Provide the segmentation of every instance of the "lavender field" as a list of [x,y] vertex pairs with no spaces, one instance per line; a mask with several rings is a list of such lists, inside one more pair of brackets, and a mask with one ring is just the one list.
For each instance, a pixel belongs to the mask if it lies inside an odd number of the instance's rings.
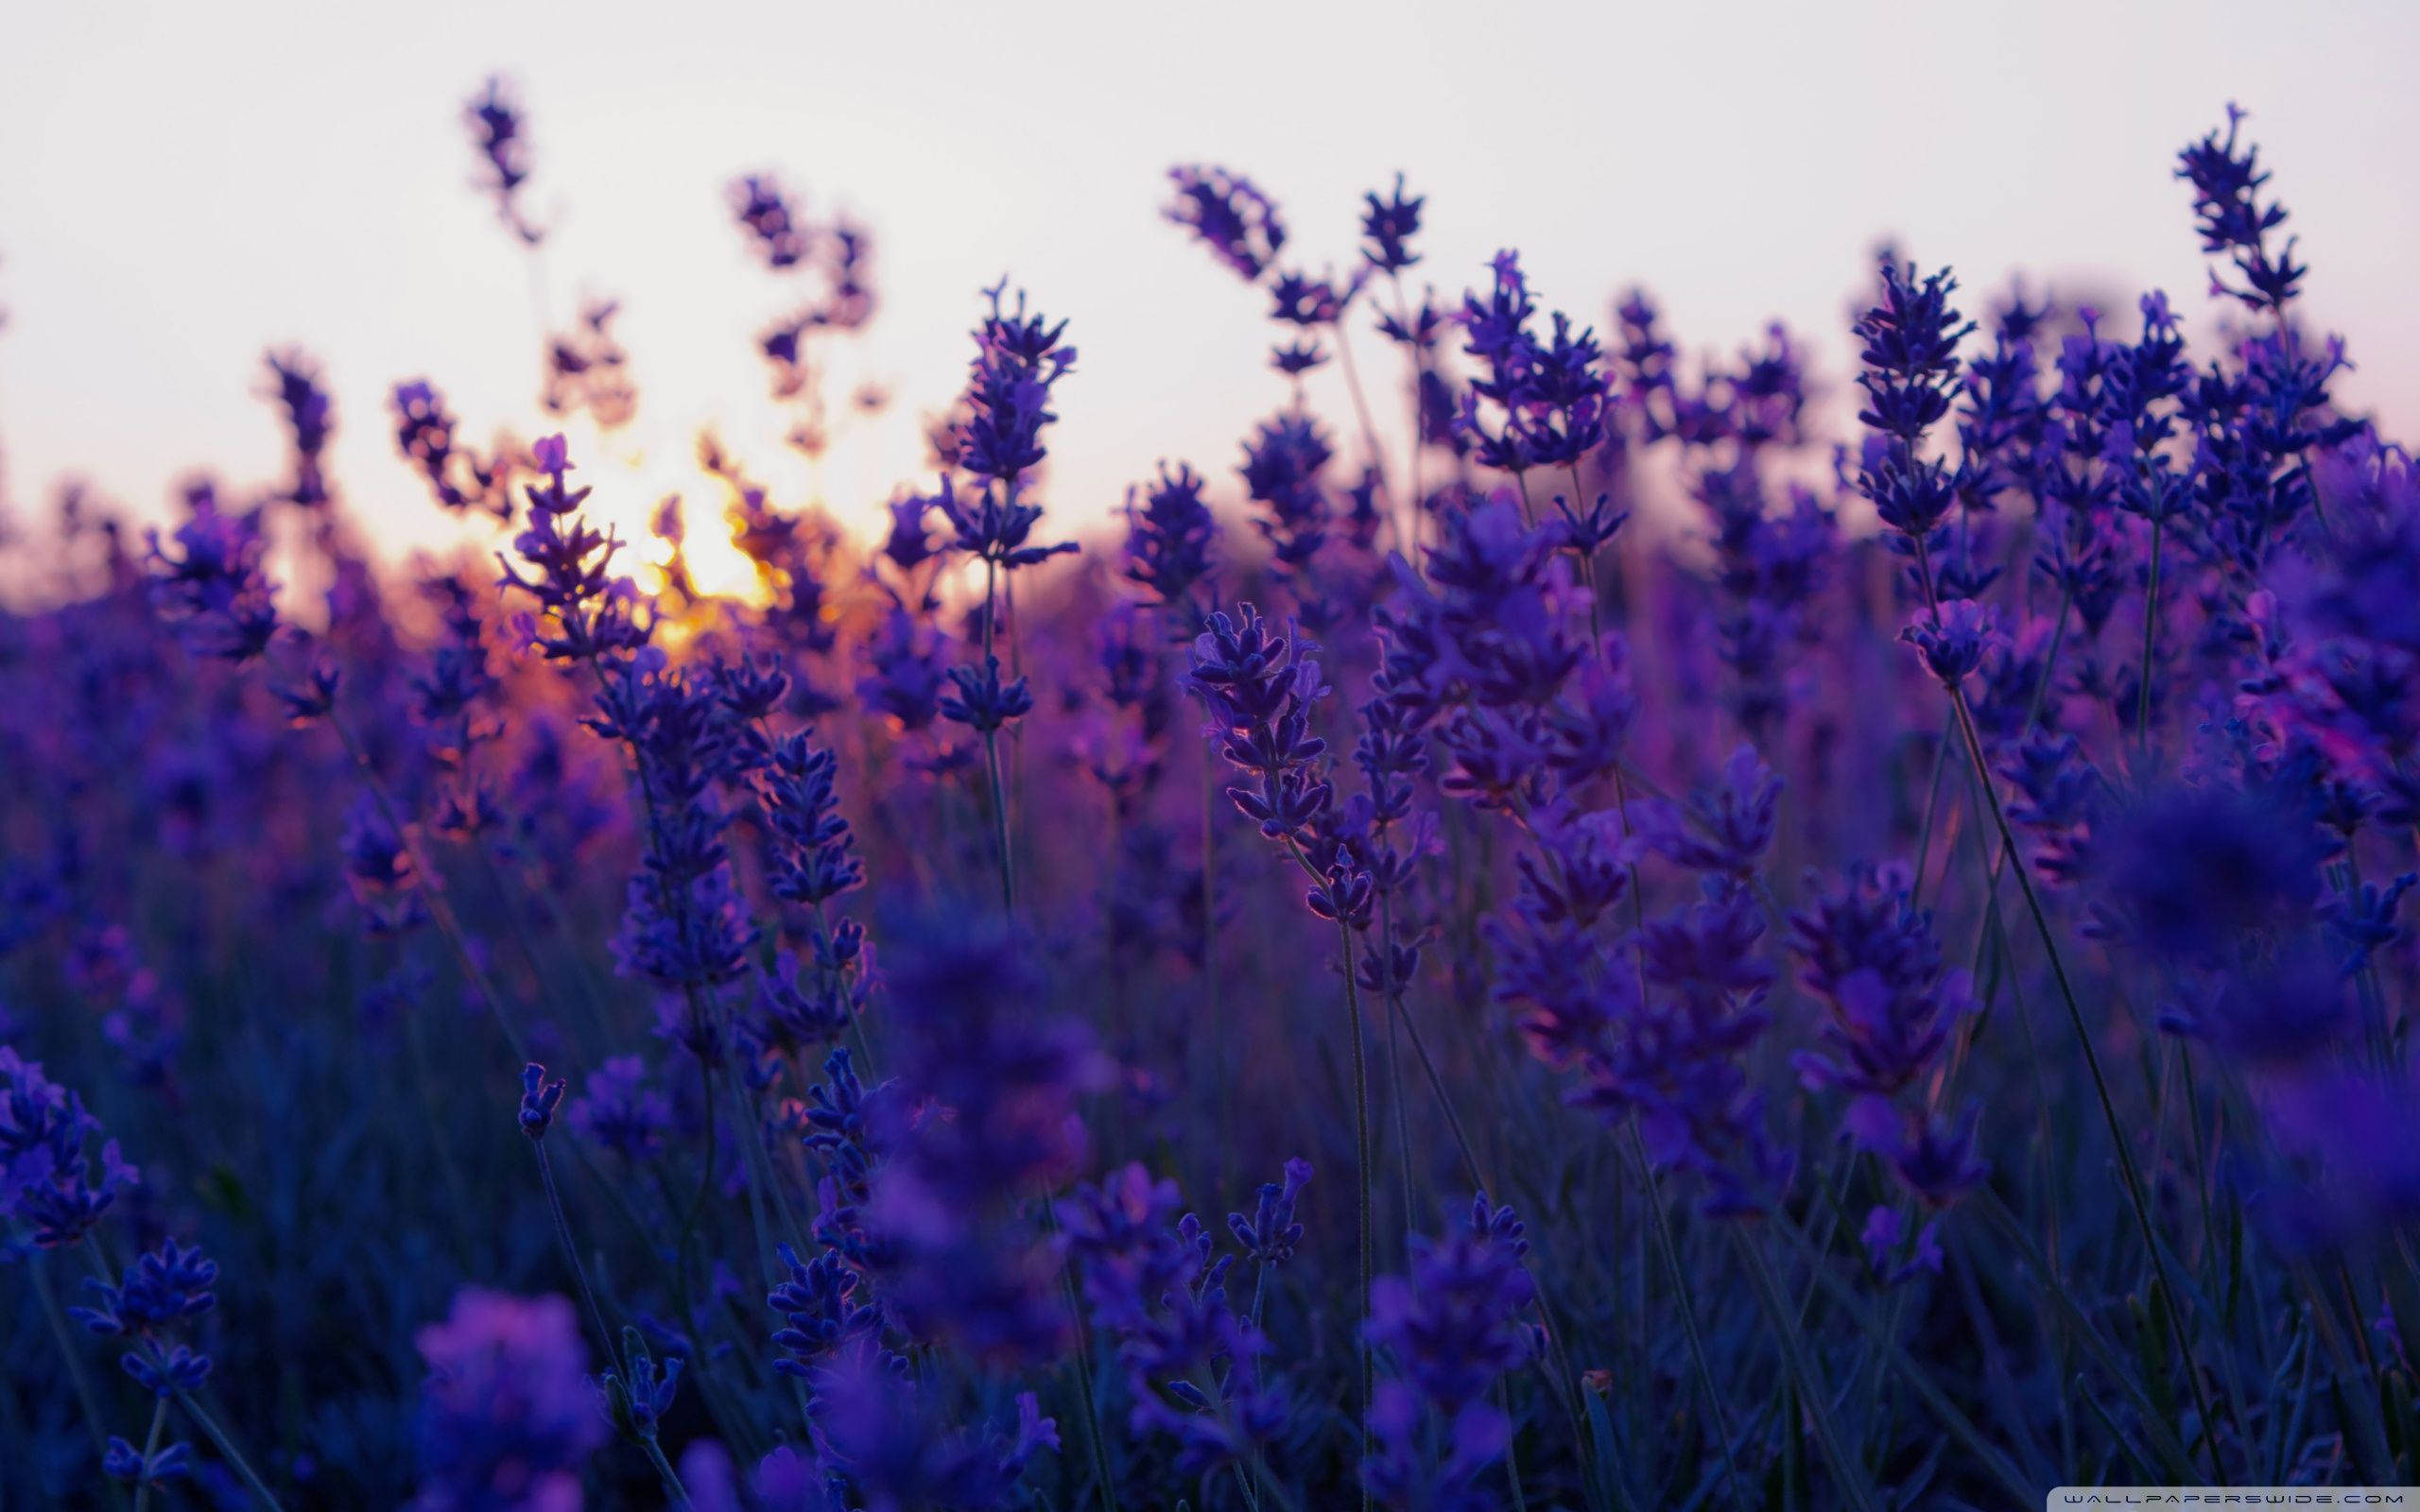
[[[1829,372],[1789,330],[1709,357],[1641,289],[1534,285],[1517,250],[1468,266],[1426,255],[1454,209],[1410,176],[1371,184],[1356,242],[1310,247],[1241,164],[1174,166],[1159,202],[1167,297],[1268,322],[1264,416],[1230,453],[1169,458],[1110,510],[1054,481],[1088,439],[1054,407],[1084,385],[1123,386],[1044,285],[965,289],[964,381],[888,497],[792,497],[741,441],[694,436],[710,491],[656,499],[609,454],[659,391],[599,299],[546,322],[544,389],[512,413],[457,413],[443,373],[392,372],[384,414],[340,405],[308,342],[260,357],[258,421],[286,450],[273,475],[191,473],[162,525],[74,485],[21,489],[0,625],[0,1507],[1251,1511],[2030,1508],[2056,1485],[2392,1486],[2419,1482],[2420,1117],[2410,1022],[2420,955],[2403,923],[2420,832],[2420,473],[2377,420],[2331,396],[2361,344],[2305,319],[2331,249],[2304,243],[2252,120],[2216,95],[2207,133],[2130,168],[2207,265],[2207,287],[2066,294],[2052,278],[1993,285],[1887,245],[1843,299]],[[840,376],[885,310],[879,232],[767,173],[730,183],[728,218],[778,319],[750,332],[792,453],[814,458],[898,402]],[[552,221],[536,123],[500,79],[428,128],[493,202],[493,264],[542,288]],[[337,435],[388,434],[418,492],[355,484],[334,460]],[[449,548],[382,551],[400,513],[442,521]]]

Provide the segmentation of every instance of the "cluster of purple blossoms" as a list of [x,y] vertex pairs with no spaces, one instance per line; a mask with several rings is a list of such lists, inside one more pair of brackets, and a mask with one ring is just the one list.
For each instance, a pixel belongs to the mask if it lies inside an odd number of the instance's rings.
[[323,457],[334,432],[333,400],[324,387],[318,365],[300,350],[269,353],[266,359],[271,382],[271,396],[285,415],[293,460],[293,477],[283,496],[285,501],[304,508],[320,508],[330,502]]
[[1223,265],[1249,283],[1257,283],[1286,246],[1288,232],[1274,203],[1246,178],[1219,167],[1172,167],[1168,176],[1175,188],[1174,199],[1164,213],[1168,220],[1190,231]]
[[587,1358],[572,1305],[561,1297],[524,1298],[468,1288],[456,1297],[447,1319],[421,1329],[416,1342],[427,1367],[417,1435],[424,1476],[415,1507],[420,1512],[469,1512],[475,1508],[510,1505],[544,1512],[574,1512],[581,1505],[580,1469],[605,1440],[608,1429],[586,1377]]
[[26,1060],[12,1048],[0,1043],[0,1212],[38,1248],[57,1248],[78,1245],[122,1194],[137,1182],[140,1173],[122,1160],[115,1140],[104,1140],[96,1158],[89,1146],[104,1132],[78,1094],[48,1079],[38,1063]]
[[487,175],[481,186],[494,198],[499,218],[526,246],[535,249],[545,232],[529,218],[521,198],[530,172],[526,125],[516,99],[501,77],[490,77],[482,93],[466,106],[463,113]]
[[[28,1294],[0,1414],[33,1448],[0,1457],[0,1496],[186,1498],[565,1508],[644,1498],[712,1512],[1148,1504],[1478,1506],[1997,1503],[2066,1463],[2188,1478],[2401,1478],[2419,1305],[2400,1248],[2420,1206],[2409,1057],[2420,785],[2420,501],[2411,459],[2336,398],[2345,349],[2310,332],[2285,215],[2234,115],[2180,160],[2228,319],[2212,343],[2168,300],[2003,295],[1967,322],[1953,280],[1888,255],[1856,321],[1861,438],[1833,453],[1810,342],[1777,325],[1700,357],[1634,293],[1599,325],[1544,309],[1512,253],[1458,299],[1409,288],[1430,212],[1401,177],[1360,198],[1346,275],[1313,271],[1267,195],[1224,170],[1179,169],[1169,215],[1266,300],[1288,391],[1226,473],[1168,462],[1128,492],[1115,558],[1084,572],[1043,526],[1066,328],[993,288],[960,404],[930,426],[929,491],[894,490],[871,540],[777,491],[712,433],[696,449],[719,501],[664,499],[635,566],[554,437],[476,450],[431,385],[390,393],[407,478],[467,531],[510,523],[501,577],[434,558],[385,576],[352,543],[366,490],[336,486],[328,387],[300,356],[272,359],[285,455],[243,490],[197,483],[147,553],[89,490],[63,497],[55,607],[0,617],[0,1272],[99,1275],[74,1315],[112,1340],[161,1427],[130,1440],[104,1376],[78,1445]],[[830,402],[826,358],[873,314],[870,237],[761,175],[734,185],[730,210],[784,303],[759,340],[792,449],[811,459],[880,392]],[[545,410],[618,426],[639,392],[610,303],[544,332]],[[195,1233],[277,1296],[389,1299],[333,1350],[309,1324],[217,1297]],[[524,124],[498,88],[472,107],[490,190],[536,261]],[[28,1059],[34,1046],[93,1091],[112,1130],[173,1152],[140,1190],[86,1107]],[[222,1408],[280,1426],[263,1488],[216,1425]],[[1435,1237],[1421,1217],[1445,1184],[1514,1194],[1530,1227],[1484,1197]],[[390,1246],[299,1244],[298,1203]],[[1393,393],[1354,369],[1353,324],[1385,335]],[[282,620],[264,569],[271,547],[316,598]],[[545,1199],[484,1179],[526,1139]],[[751,580],[723,593],[703,567],[719,531]],[[1184,1199],[1284,1167],[1232,1211]],[[426,1328],[415,1482],[409,1331]],[[391,1066],[406,1096],[348,1095]],[[1685,1370],[1703,1412],[1667,1410]]]
[[128,1348],[119,1364],[126,1373],[155,1397],[164,1398],[195,1390],[209,1376],[213,1362],[180,1337],[192,1321],[216,1305],[213,1287],[218,1268],[197,1248],[182,1246],[171,1238],[127,1268],[118,1283],[90,1282],[94,1304],[69,1311],[95,1336],[123,1340]]
[[1280,633],[1250,605],[1239,605],[1235,615],[1214,610],[1194,646],[1187,685],[1215,720],[1220,756],[1253,779],[1253,786],[1228,788],[1226,797],[1271,840],[1297,846],[1308,839],[1333,793],[1322,776],[1326,742],[1310,732],[1311,711],[1328,692],[1309,646],[1296,634]]
[[1219,527],[1201,496],[1204,481],[1188,466],[1180,463],[1172,472],[1164,462],[1156,481],[1143,490],[1143,506],[1138,511],[1132,490],[1126,505],[1128,533],[1124,550],[1123,576],[1152,593],[1155,608],[1180,608],[1190,617],[1196,589],[1205,586],[1213,571],[1212,547]]
[[888,930],[886,1020],[895,1050],[894,1083],[881,1098],[882,1125],[873,1134],[886,1154],[872,1182],[866,1222],[889,1251],[883,1280],[887,1308],[917,1337],[949,1340],[977,1357],[1006,1361],[1046,1359],[1063,1349],[1072,1324],[1054,1283],[1058,1261],[1023,1211],[1024,1203],[1078,1170],[1087,1143],[1076,1101],[1101,1085],[1107,1067],[1080,1024],[1037,1009],[1040,982],[1027,946],[1002,925],[977,916],[913,931],[906,922]]
[[424,379],[395,385],[390,397],[399,452],[424,475],[441,508],[459,514],[475,507],[507,518],[512,509],[509,491],[510,470],[503,455],[485,460],[457,438],[458,422],[441,392]]
[[152,531],[149,557],[152,597],[162,615],[177,627],[189,648],[198,655],[240,662],[261,657],[275,637],[280,624],[274,600],[277,586],[266,575],[264,562],[267,547],[259,513],[230,514],[222,510],[213,490],[205,487],[186,491],[187,520],[173,530],[174,555]]
[[1975,1148],[1979,1109],[1971,1107],[1953,1123],[1938,1112],[1939,1080],[1953,1036],[1976,1007],[1965,972],[1945,971],[1930,915],[1912,906],[1905,868],[1860,867],[1792,919],[1792,948],[1801,965],[1799,983],[1828,1015],[1817,1031],[1820,1049],[1797,1052],[1791,1062],[1808,1091],[1845,1091],[1853,1100],[1842,1125],[1860,1149],[1885,1161],[1912,1194],[1936,1210],[1979,1183],[1988,1169]]
[[[1198,1477],[1224,1468],[1248,1466],[1284,1426],[1289,1407],[1281,1388],[1264,1376],[1261,1357],[1269,1348],[1254,1320],[1231,1304],[1227,1280],[1236,1256],[1218,1253],[1213,1238],[1194,1213],[1177,1214],[1182,1202],[1173,1181],[1152,1178],[1140,1165],[1130,1165],[1058,1204],[1067,1261],[1081,1271],[1083,1293],[1097,1334],[1113,1339],[1133,1401],[1128,1422],[1138,1438],[1165,1437],[1172,1442],[1177,1473]],[[1272,1211],[1274,1247],[1290,1251],[1300,1228]],[[1276,1263],[1272,1247],[1262,1245],[1263,1267]],[[1234,1216],[1239,1238],[1246,1231],[1240,1215]]]
[[573,489],[565,481],[572,467],[562,437],[551,435],[532,447],[532,464],[542,481],[525,486],[528,523],[512,542],[520,566],[499,556],[506,584],[536,598],[545,622],[532,627],[531,641],[551,660],[584,663],[624,655],[646,644],[649,628],[639,617],[634,586],[611,575],[611,561],[622,544],[611,531],[598,532],[576,512],[593,490],[587,487]]
[[1430,1512],[1470,1512],[1500,1504],[1495,1490],[1481,1488],[1482,1478],[1511,1452],[1512,1423],[1487,1394],[1501,1376],[1530,1359],[1542,1347],[1533,1328],[1521,1320],[1537,1293],[1525,1263],[1529,1250],[1524,1226],[1510,1207],[1494,1207],[1482,1192],[1475,1200],[1466,1221],[1451,1225],[1443,1237],[1413,1236],[1409,1274],[1379,1280],[1366,1333],[1393,1370],[1379,1385],[1371,1412],[1372,1446],[1362,1469],[1363,1486],[1385,1507]]
[[1551,314],[1552,336],[1542,339],[1530,328],[1536,307],[1515,252],[1505,251],[1493,260],[1493,284],[1486,296],[1467,295],[1461,316],[1467,352],[1484,370],[1465,390],[1459,423],[1478,462],[1520,478],[1534,469],[1577,468],[1605,439],[1608,390],[1603,353],[1591,329],[1579,329],[1562,311]]

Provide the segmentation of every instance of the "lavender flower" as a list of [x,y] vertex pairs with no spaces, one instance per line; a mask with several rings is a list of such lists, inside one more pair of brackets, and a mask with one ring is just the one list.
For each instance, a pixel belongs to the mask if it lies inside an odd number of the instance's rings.
[[323,471],[323,456],[334,431],[333,402],[322,383],[319,366],[299,350],[269,353],[266,359],[271,380],[270,395],[285,417],[294,462],[294,476],[284,497],[300,507],[314,508],[331,502]]
[[1229,1227],[1247,1258],[1259,1267],[1272,1267],[1292,1259],[1305,1231],[1294,1216],[1296,1199],[1313,1177],[1310,1163],[1298,1158],[1286,1161],[1283,1183],[1265,1183],[1258,1189],[1257,1205],[1250,1220],[1240,1213],[1229,1214]]
[[795,212],[778,181],[769,176],[749,175],[732,183],[728,197],[738,223],[751,241],[752,249],[775,272],[789,269],[804,262],[812,248],[809,232]]
[[[1528,1247],[1521,1225],[1509,1208],[1496,1209],[1480,1194],[1466,1225],[1453,1225],[1442,1239],[1414,1236],[1410,1273],[1378,1280],[1367,1331],[1373,1344],[1394,1365],[1395,1374],[1381,1383],[1372,1410],[1373,1447],[1361,1469],[1364,1486],[1384,1506],[1476,1509],[1495,1503],[1478,1490],[1478,1481],[1511,1447],[1511,1423],[1485,1395],[1498,1377],[1529,1359],[1538,1341],[1518,1318],[1536,1294],[1524,1262]],[[1443,1453],[1431,1469],[1426,1447],[1443,1443]]]
[[673,1120],[669,1098],[647,1085],[647,1066],[639,1056],[609,1056],[588,1078],[581,1095],[572,1098],[564,1115],[571,1128],[581,1136],[634,1163],[649,1160],[661,1153]]
[[1974,329],[1948,302],[1956,283],[1945,269],[1918,281],[1913,267],[1886,260],[1881,266],[1881,300],[1858,320],[1855,332],[1863,346],[1858,382],[1866,396],[1858,419],[1875,434],[1866,446],[1857,481],[1886,525],[1922,543],[1953,505],[1965,482],[1956,467],[1920,455],[1919,444],[1926,433],[1949,413],[1959,379],[1958,345]]
[[95,1299],[93,1306],[71,1309],[71,1314],[95,1335],[126,1340],[129,1349],[119,1361],[126,1373],[157,1398],[178,1395],[197,1389],[212,1371],[212,1361],[177,1336],[190,1321],[214,1307],[217,1267],[196,1248],[183,1247],[172,1239],[140,1257],[115,1286],[96,1280],[89,1283]]
[[87,1150],[92,1140],[102,1133],[101,1125],[87,1112],[79,1096],[47,1078],[40,1064],[24,1059],[12,1048],[0,1043],[0,1214],[25,1225],[38,1248],[58,1248],[78,1244],[112,1205],[117,1196],[139,1179],[139,1171],[122,1161],[116,1141],[105,1141],[95,1161]]
[[573,1307],[560,1297],[527,1299],[468,1288],[456,1297],[448,1319],[421,1329],[416,1342],[428,1368],[417,1430],[424,1477],[415,1507],[423,1512],[508,1506],[537,1512],[568,1512],[580,1504],[579,1469],[604,1440],[606,1423],[595,1408],[584,1374],[586,1361]]
[[521,192],[529,177],[528,149],[520,106],[500,77],[490,77],[482,94],[465,106],[464,116],[488,176],[482,185],[494,198],[500,220],[529,248],[538,246],[545,232],[529,219],[521,203]]
[[890,1125],[879,1135],[890,1153],[874,1177],[869,1217],[897,1258],[886,1276],[887,1297],[906,1328],[922,1336],[948,1338],[979,1356],[1010,1360],[1046,1357],[1062,1348],[1070,1323],[1052,1285],[1054,1260],[1028,1224],[1015,1216],[1015,1203],[1074,1171],[1086,1144],[1076,1099],[1099,1085],[1105,1067],[1078,1025],[1037,1009],[1037,982],[1025,946],[997,924],[960,915],[944,927],[903,922],[887,936],[903,941],[888,954],[889,1021],[898,1048],[896,1094],[882,1103]]
[[1419,233],[1425,198],[1405,195],[1405,175],[1396,174],[1392,192],[1383,199],[1375,191],[1364,195],[1365,210],[1362,217],[1363,257],[1372,267],[1394,276],[1422,260],[1409,249],[1410,240]]
[[1157,481],[1144,490],[1144,507],[1138,513],[1132,489],[1125,505],[1128,529],[1123,574],[1130,580],[1150,591],[1159,606],[1189,605],[1193,588],[1207,581],[1212,568],[1210,547],[1218,533],[1217,522],[1200,495],[1204,483],[1191,468],[1180,463],[1172,472],[1163,462]]
[[220,511],[211,491],[194,490],[185,495],[190,517],[172,533],[180,556],[171,556],[154,530],[149,536],[152,597],[164,618],[177,627],[194,654],[247,662],[266,651],[280,627],[272,597],[277,588],[262,569],[266,547],[257,515],[229,515]]
[[1286,245],[1287,231],[1273,202],[1248,180],[1222,168],[1191,166],[1171,168],[1168,176],[1175,186],[1175,199],[1164,212],[1166,218],[1190,231],[1221,263],[1248,282],[1256,282]]
[[2232,297],[2253,309],[2282,314],[2308,268],[2293,261],[2294,237],[2273,250],[2269,236],[2288,219],[2282,203],[2260,198],[2272,176],[2258,167],[2256,146],[2238,146],[2238,129],[2247,112],[2231,103],[2226,108],[2227,125],[2223,139],[2214,130],[2179,152],[2175,177],[2190,183],[2204,251],[2224,255],[2242,281],[2240,286],[2228,284],[2214,269],[2211,281],[2213,292]]
[[1255,786],[1228,788],[1226,796],[1273,840],[1303,842],[1330,799],[1331,789],[1318,773],[1326,742],[1309,732],[1310,707],[1329,691],[1320,679],[1318,663],[1306,656],[1317,648],[1299,643],[1299,636],[1277,634],[1251,605],[1243,603],[1233,616],[1215,610],[1195,645],[1187,684],[1209,711],[1224,759],[1257,781]]
[[533,1141],[543,1140],[563,1097],[568,1083],[562,1077],[547,1082],[543,1065],[533,1062],[525,1066],[521,1076],[523,1091],[518,1112],[521,1130]]

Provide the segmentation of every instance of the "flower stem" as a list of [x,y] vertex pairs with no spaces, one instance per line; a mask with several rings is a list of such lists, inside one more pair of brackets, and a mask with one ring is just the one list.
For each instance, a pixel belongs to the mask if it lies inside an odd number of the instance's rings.
[[1723,1403],[1713,1378],[1694,1307],[1688,1296],[1688,1274],[1682,1266],[1670,1222],[1635,1114],[1628,1120],[1628,1129],[1646,1194],[1660,1253],[1675,1286],[1675,1297],[1684,1325],[1698,1385],[1705,1399],[1721,1447],[1727,1480],[1735,1502],[1744,1509],[1752,1505],[1736,1463],[1731,1432]]
[[2147,759],[2150,752],[2150,727],[2152,694],[2152,675],[2158,624],[2164,515],[2153,519],[2144,624],[2144,641],[2138,688],[2137,742]]
[[269,1512],[283,1512],[282,1505],[274,1494],[252,1469],[230,1437],[189,1393],[182,1390],[176,1394],[179,1404],[212,1441],[229,1465]]
[[134,1501],[134,1512],[147,1512],[152,1481],[149,1473],[151,1462],[163,1435],[168,1409],[168,1400],[163,1396],[157,1400],[143,1452]]
[[1979,782],[2050,966],[2107,1125],[2134,1214],[2149,1254],[2159,1290],[2159,1305],[2185,1366],[2214,1472],[2220,1470],[2213,1416],[2182,1318],[2176,1289],[2171,1280],[2127,1135],[2118,1115],[2095,1043],[2026,864],[2018,850],[2002,804],[1983,759],[1979,733],[1961,688],[1949,689],[1955,713]]
[[1784,1356],[1785,1364],[1805,1406],[1807,1425],[1831,1472],[1842,1503],[1862,1512],[1876,1512],[1860,1469],[1848,1455],[1832,1424],[1828,1400],[1806,1354],[1798,1322],[1782,1293],[1769,1263],[1746,1226],[1733,1229],[1745,1267]]
[[[1367,1335],[1373,1288],[1373,1262],[1371,1139],[1368,1108],[1368,1073],[1358,992],[1353,968],[1351,926],[1339,919],[1351,1035],[1357,1149],[1357,1191],[1358,1209],[1360,1332],[1358,1342],[1361,1430],[1365,1454],[1367,1451],[1370,1407],[1374,1384],[1372,1349]],[[1363,1486],[1363,1506],[1370,1506],[1370,1491]]]
[[[43,1256],[38,1253],[26,1257],[26,1264],[46,1321],[60,1348],[71,1386],[82,1410],[97,1456],[105,1459],[108,1448],[104,1421],[90,1376],[49,1280]],[[108,1481],[112,1505],[122,1509],[128,1504],[122,1488],[113,1481]]]

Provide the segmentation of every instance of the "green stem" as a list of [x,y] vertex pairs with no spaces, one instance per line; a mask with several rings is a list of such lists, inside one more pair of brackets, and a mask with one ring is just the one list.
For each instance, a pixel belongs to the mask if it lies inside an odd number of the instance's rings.
[[204,1410],[189,1392],[178,1391],[178,1403],[212,1441],[229,1465],[269,1512],[283,1512],[282,1503],[243,1456],[231,1438]]
[[672,1505],[683,1512],[693,1512],[694,1504],[679,1476],[665,1455],[653,1433],[642,1435],[642,1444],[665,1488],[672,1500]]
[[2150,726],[2152,693],[2152,676],[2158,622],[2164,515],[2153,518],[2146,607],[2144,618],[2144,640],[2138,689],[2137,743],[2147,758],[2150,751]]
[[[1359,1322],[1360,1419],[1363,1449],[1367,1453],[1370,1406],[1374,1387],[1373,1356],[1367,1333],[1373,1290],[1372,1149],[1368,1109],[1368,1075],[1361,1013],[1352,960],[1352,938],[1350,926],[1339,920],[1351,1034],[1357,1150],[1357,1193],[1358,1209]],[[1371,1494],[1365,1483],[1361,1499],[1365,1510],[1371,1503]]]
[[[1946,688],[1973,770],[2043,946],[2094,1086],[2126,1186],[2129,1200],[2157,1280],[2158,1305],[2168,1324],[2193,1396],[2213,1473],[2222,1475],[2209,1400],[2184,1325],[2178,1293],[2169,1273],[2152,1216],[2148,1198],[2125,1130],[2118,1118],[2092,1035],[2027,866],[2018,849],[1982,751],[1980,737],[1962,688],[1954,683]],[[1941,614],[1924,541],[1914,537],[1921,583],[1937,625]]]
[[1975,772],[2049,964],[2083,1055],[2111,1136],[2130,1203],[2158,1282],[2159,1303],[2182,1360],[2203,1427],[2203,1441],[2209,1449],[2213,1472],[2221,1474],[2211,1407],[2184,1326],[2179,1301],[2152,1217],[2146,1193],[2125,1130],[2118,1115],[2095,1043],[2027,866],[2019,853],[2002,804],[1982,756],[1979,736],[1961,688],[1948,690]]
[[1848,1455],[1832,1424],[1828,1400],[1806,1354],[1798,1325],[1765,1256],[1743,1225],[1733,1229],[1747,1271],[1781,1349],[1789,1373],[1805,1406],[1807,1424],[1829,1469],[1842,1502],[1859,1512],[1876,1512],[1861,1469]]
[[[1062,1295],[1078,1337],[1074,1353],[1088,1443],[1102,1504],[1110,1512],[1117,1512],[1118,1498],[1107,1453],[1106,1441],[1098,1414],[1091,1359],[1091,1340],[1079,1301],[1071,1267],[1063,1261],[1059,1269]],[[1061,1232],[1051,1196],[1046,1190],[1040,1198],[1046,1228],[1055,1246]]]
[[1820,1289],[1868,1333],[1883,1362],[1894,1369],[1934,1414],[1945,1431],[1959,1441],[2019,1504],[2030,1504],[2030,1498],[2041,1489],[2031,1483],[1936,1386],[1925,1367],[1911,1359],[1851,1288],[1828,1267],[1822,1254],[1814,1252],[1804,1235],[1783,1225],[1789,1236],[1807,1251],[1808,1265]]
[[378,811],[411,861],[431,915],[454,953],[466,979],[490,1005],[516,1057],[526,1062],[531,1058],[503,996],[497,992],[470,949],[449,902],[438,885],[438,874],[402,819],[399,807],[342,714],[332,709],[327,717],[361,775]]
[[1715,1385],[1699,1324],[1689,1296],[1688,1276],[1682,1265],[1669,1219],[1634,1113],[1627,1125],[1652,1219],[1651,1225],[1665,1266],[1670,1274],[1699,1389],[1705,1399],[1720,1444],[1727,1480],[1735,1502],[1744,1509],[1752,1505],[1734,1456],[1732,1434],[1721,1398]]
[[[25,1261],[35,1294],[60,1351],[72,1388],[83,1412],[98,1460],[106,1458],[108,1449],[105,1423],[94,1387],[64,1314],[51,1287],[43,1256],[36,1252]],[[123,1489],[110,1480],[110,1494],[113,1505],[123,1509],[127,1503]]]
[[614,1336],[597,1303],[567,1222],[567,1216],[543,1140],[531,1141],[559,1245],[579,1288],[591,1326],[595,1329],[610,1365],[621,1368]]
[[155,1408],[146,1439],[134,1500],[134,1512],[146,1512],[148,1503],[151,1482],[149,1469],[164,1431],[168,1409],[168,1400],[164,1397],[156,1400]]

